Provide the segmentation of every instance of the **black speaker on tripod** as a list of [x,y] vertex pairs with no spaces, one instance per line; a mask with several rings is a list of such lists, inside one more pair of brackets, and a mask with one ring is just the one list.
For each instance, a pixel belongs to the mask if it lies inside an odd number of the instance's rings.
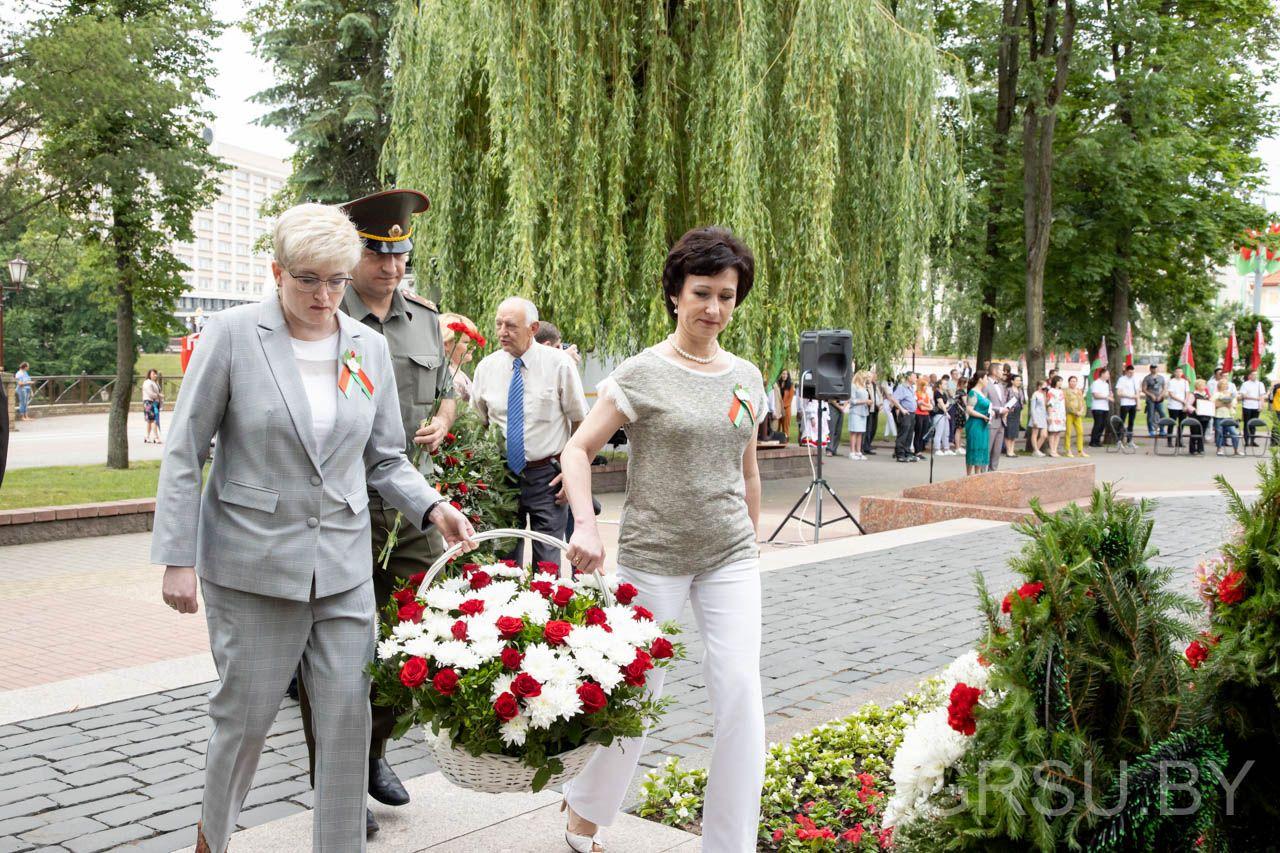
[[803,331],[800,337],[801,396],[808,399],[829,400],[844,400],[850,398],[852,383],[852,332],[844,329]]

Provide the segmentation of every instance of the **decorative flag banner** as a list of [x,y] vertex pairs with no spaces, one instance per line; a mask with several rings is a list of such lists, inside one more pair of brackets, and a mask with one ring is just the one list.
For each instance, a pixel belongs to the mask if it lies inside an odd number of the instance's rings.
[[1131,368],[1134,364],[1133,355],[1134,357],[1134,350],[1131,323],[1127,323],[1125,339],[1124,343],[1125,349],[1125,358],[1124,365]]
[[[1265,350],[1265,342],[1260,322],[1256,325],[1253,348],[1250,360],[1250,370],[1255,371],[1260,370],[1262,354]],[[1280,226],[1272,226],[1279,229]]]
[[734,390],[734,396],[729,407],[729,418],[732,424],[737,428],[754,424],[756,416],[749,391],[739,383]]
[[198,341],[199,333],[195,333],[185,336],[181,339],[180,362],[181,371],[185,374],[188,365],[193,353],[195,343]]
[[1102,370],[1106,368],[1108,363],[1108,353],[1105,335],[1102,338],[1100,346],[1091,366],[1091,378],[1097,379]]
[[[1242,237],[1235,262],[1238,275],[1244,275],[1260,271],[1269,274],[1280,270],[1280,252],[1265,245],[1262,234],[1254,229],[1248,229]],[[1280,223],[1272,223],[1267,230],[1271,235],[1280,234]]]
[[1193,387],[1196,380],[1194,357],[1190,333],[1188,331],[1185,342],[1179,357],[1178,367],[1182,368],[1186,377]]
[[372,382],[362,369],[360,356],[353,350],[349,350],[343,358],[343,366],[338,379],[338,387],[345,397],[351,398],[351,385],[357,385],[367,398],[372,398],[374,388]]
[[1234,327],[1232,325],[1224,356],[1222,368],[1224,372],[1230,374],[1233,370],[1236,362],[1239,358],[1239,354],[1236,335]]

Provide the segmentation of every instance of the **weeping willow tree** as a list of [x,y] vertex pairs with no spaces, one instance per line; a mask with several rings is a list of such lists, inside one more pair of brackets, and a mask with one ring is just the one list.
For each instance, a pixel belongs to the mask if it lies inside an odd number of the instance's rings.
[[662,265],[671,242],[691,226],[721,223],[743,236],[757,255],[756,288],[728,331],[727,348],[763,363],[793,350],[800,329],[829,326],[853,328],[857,361],[887,363],[914,339],[931,248],[943,244],[958,226],[963,190],[953,120],[964,107],[959,80],[927,34],[913,29],[925,13],[899,9],[896,17],[874,0],[464,0],[404,0],[393,31],[394,99],[383,164],[402,185],[428,192],[434,209],[416,223],[417,256],[438,258],[437,282],[448,308],[487,318],[505,294],[525,295],[582,348],[623,355],[660,338],[670,329],[658,291]]

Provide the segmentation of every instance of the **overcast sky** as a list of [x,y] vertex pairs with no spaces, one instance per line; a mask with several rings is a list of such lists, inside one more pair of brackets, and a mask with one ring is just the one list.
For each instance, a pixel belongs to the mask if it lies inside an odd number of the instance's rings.
[[[229,26],[217,42],[219,52],[216,60],[218,72],[214,85],[216,101],[212,108],[216,116],[215,135],[223,141],[286,158],[293,150],[282,131],[255,126],[252,122],[264,112],[264,108],[249,101],[250,97],[267,86],[271,76],[270,68],[252,55],[249,36],[235,26],[243,19],[248,3],[244,0],[214,0],[215,15]],[[1269,171],[1268,180],[1272,194],[1268,201],[1273,210],[1280,210],[1280,128],[1275,128],[1272,133],[1259,147],[1258,153]],[[1280,87],[1276,88],[1271,97],[1280,100]]]

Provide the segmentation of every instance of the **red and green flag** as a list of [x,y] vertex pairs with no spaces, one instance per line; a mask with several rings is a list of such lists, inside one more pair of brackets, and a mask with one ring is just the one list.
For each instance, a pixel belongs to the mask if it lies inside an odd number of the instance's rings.
[[1253,350],[1251,354],[1250,365],[1251,371],[1260,371],[1262,354],[1265,350],[1265,342],[1260,321],[1256,326],[1254,339]]
[[1276,235],[1280,235],[1280,223],[1273,223],[1268,227],[1266,235],[1255,229],[1249,229],[1242,235],[1235,260],[1237,274],[1244,275],[1260,271],[1267,274],[1280,270],[1280,253],[1274,246]]
[[1108,353],[1105,335],[1104,335],[1096,355],[1091,365],[1091,379],[1097,379],[1103,369],[1107,368],[1108,360]]
[[1177,366],[1183,369],[1184,375],[1194,388],[1196,378],[1193,348],[1190,334],[1188,331],[1184,345],[1180,354]]
[[1134,364],[1134,350],[1131,323],[1127,323],[1124,345],[1125,349],[1125,358],[1124,365],[1131,368]]
[[1224,356],[1222,368],[1224,373],[1229,374],[1233,371],[1236,362],[1239,358],[1238,345],[1234,327],[1232,325]]

